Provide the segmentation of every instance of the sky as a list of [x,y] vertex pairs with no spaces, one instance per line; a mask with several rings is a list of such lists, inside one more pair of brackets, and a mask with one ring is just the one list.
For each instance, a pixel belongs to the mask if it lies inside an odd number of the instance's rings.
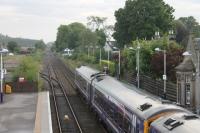
[[[42,39],[46,42],[55,41],[57,32],[57,28],[62,24],[68,24],[74,22],[79,22],[86,23],[87,19],[86,18],[91,15],[103,17],[107,17],[107,24],[114,24],[115,22],[114,12],[118,9],[124,7],[125,0],[0,0],[0,33],[8,35],[14,37],[18,37],[34,39]],[[200,23],[200,0],[163,0],[172,6],[176,10],[174,14],[176,18],[190,16],[194,16]]]

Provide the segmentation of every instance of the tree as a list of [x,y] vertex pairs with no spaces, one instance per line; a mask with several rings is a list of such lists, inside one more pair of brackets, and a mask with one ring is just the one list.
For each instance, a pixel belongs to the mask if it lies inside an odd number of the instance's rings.
[[172,23],[174,23],[174,25],[176,36],[176,42],[177,42],[183,46],[186,47],[187,45],[188,37],[189,33],[187,28],[185,24],[181,21],[180,20],[176,20]]
[[195,37],[200,37],[200,26],[196,19],[192,16],[188,16],[190,17],[182,17],[178,19],[180,21],[186,26],[187,30],[188,33],[193,32]]
[[76,23],[72,23],[68,25],[61,25],[58,29],[56,42],[55,43],[57,51],[61,51],[65,49],[66,48],[74,49],[75,48],[79,46],[80,46],[80,37],[82,34],[86,29],[86,28],[83,24],[75,22]]
[[102,29],[100,30],[95,31],[95,32],[97,36],[97,45],[101,47],[103,47],[105,45],[106,39],[106,35]]
[[97,44],[98,38],[96,33],[95,35],[95,32],[90,31],[92,30],[87,29],[86,30],[82,32],[80,36],[80,41],[79,39],[80,42],[78,43],[82,45],[81,46],[85,47],[86,46],[96,46]]
[[88,27],[89,27],[94,31],[102,29],[104,29],[105,23],[105,21],[108,19],[105,17],[92,16],[88,16],[90,17],[87,17],[88,23],[87,22]]
[[100,38],[99,37],[99,42],[100,46],[105,45],[106,39],[109,40],[111,39],[114,28],[114,26],[112,25],[106,25],[106,21],[107,19],[106,17],[90,16],[88,18],[87,16],[88,23],[87,21],[87,26],[93,31],[94,31],[98,34]]
[[19,47],[17,43],[13,41],[12,41],[8,42],[8,43],[7,47],[9,51],[13,53],[19,51]]
[[112,25],[106,25],[104,29],[105,34],[107,38],[107,40],[111,40],[112,38],[112,37],[114,30],[114,26]]
[[85,27],[83,24],[79,23],[75,22],[77,23],[72,23],[68,25],[61,25],[58,29],[57,38],[55,44],[56,49],[57,51],[61,51],[65,49],[66,48],[74,49],[79,48],[83,49],[84,48],[87,46],[96,46],[96,45],[101,47],[104,46],[106,40],[106,36],[103,30],[103,29],[93,31],[90,29]]
[[[177,66],[183,61],[183,57],[182,54],[184,50],[181,48],[173,48],[169,50],[171,51],[166,53],[167,58],[165,59],[167,59],[166,63],[167,61],[166,67],[168,78],[168,79],[172,81],[176,81],[175,68]],[[152,71],[156,77],[160,77],[161,78],[164,72],[163,71],[163,66],[164,64],[163,59],[164,57],[163,52],[158,52],[160,53],[156,53],[152,56],[151,63],[150,62]]]
[[190,17],[182,17],[177,20],[179,20],[184,23],[187,28],[188,31],[193,31],[196,27],[197,26],[199,25],[195,18],[192,16],[188,16]]
[[35,44],[35,48],[38,49],[44,50],[46,47],[45,42],[44,44],[43,40],[41,40],[36,43]]
[[115,32],[113,35],[116,40],[119,47],[123,47],[126,44],[130,44],[133,39],[134,41],[137,37],[140,39],[144,38],[148,39],[152,38],[155,32],[159,30],[162,33],[166,33],[171,28],[174,17],[172,14],[174,11],[174,9],[163,1],[163,0],[127,0],[124,8],[121,8],[115,12],[116,21],[115,26],[114,28]]

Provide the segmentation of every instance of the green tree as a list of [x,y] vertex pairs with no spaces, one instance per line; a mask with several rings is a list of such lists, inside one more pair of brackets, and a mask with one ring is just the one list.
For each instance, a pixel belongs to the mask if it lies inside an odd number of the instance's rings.
[[158,30],[162,33],[166,33],[171,28],[174,17],[172,14],[174,11],[174,9],[163,1],[163,0],[127,0],[124,8],[121,8],[115,12],[116,21],[115,26],[114,28],[115,32],[113,35],[116,40],[119,47],[123,47],[126,44],[130,44],[133,39],[134,41],[137,37],[140,39],[145,38],[147,39],[151,39],[156,31]]
[[193,31],[196,27],[197,26],[199,25],[195,18],[192,16],[188,16],[190,17],[182,17],[177,20],[179,20],[184,23],[187,28],[188,31]]
[[76,23],[78,22],[67,25],[61,25],[58,29],[57,38],[55,44],[56,49],[57,51],[61,51],[65,49],[66,48],[74,49],[79,48],[81,48],[81,50],[87,46],[95,46],[97,45],[102,47],[103,46],[104,46],[106,40],[106,36],[103,30],[102,29],[93,31],[90,29],[86,28],[83,24],[79,23]]
[[179,20],[176,20],[173,22],[176,35],[176,41],[183,46],[186,47],[189,33],[186,26],[183,22]]
[[45,42],[44,44],[43,40],[41,40],[35,43],[35,48],[38,49],[44,50],[46,47]]
[[190,17],[182,17],[177,20],[181,21],[184,25],[185,23],[185,25],[187,29],[187,31],[188,33],[193,32],[195,37],[200,37],[200,26],[196,19],[192,16],[188,16]]
[[98,38],[97,39],[97,45],[101,47],[103,47],[105,45],[106,39],[106,35],[102,29],[100,30],[96,30],[95,32]]
[[80,42],[78,43],[82,45],[81,46],[85,47],[86,46],[96,46],[97,44],[98,38],[96,33],[91,31],[90,29],[86,29],[86,30],[82,32],[80,36],[80,41],[79,39]]
[[7,47],[10,52],[15,53],[13,52],[18,52],[19,51],[19,47],[17,43],[13,41],[12,41],[8,42],[8,43]]
[[61,51],[66,48],[68,48],[72,49],[77,47],[80,46],[80,37],[82,34],[86,29],[86,28],[83,24],[75,22],[76,23],[72,23],[68,25],[61,25],[58,29],[56,42],[55,43],[57,51]]
[[109,39],[111,38],[111,33],[109,32],[113,32],[113,28],[114,29],[112,25],[106,25],[106,21],[107,19],[106,17],[90,16],[88,18],[87,16],[88,23],[87,21],[87,26],[93,31],[94,31],[98,34],[99,38],[98,40],[98,44],[101,46],[103,45],[104,47],[106,40],[106,38]]

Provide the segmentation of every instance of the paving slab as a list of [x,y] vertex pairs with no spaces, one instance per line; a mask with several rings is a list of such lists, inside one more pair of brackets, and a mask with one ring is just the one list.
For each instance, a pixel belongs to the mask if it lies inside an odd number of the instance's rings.
[[0,104],[0,133],[33,133],[34,131],[35,124],[35,120],[37,104],[38,94],[36,93],[16,93],[14,94],[4,95],[4,103]]

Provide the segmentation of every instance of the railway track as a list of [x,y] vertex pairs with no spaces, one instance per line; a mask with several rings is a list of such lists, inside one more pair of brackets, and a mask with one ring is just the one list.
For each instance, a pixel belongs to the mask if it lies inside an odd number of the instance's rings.
[[50,56],[48,66],[49,83],[51,90],[51,102],[52,110],[54,118],[53,117],[54,122],[52,123],[56,124],[56,127],[54,128],[54,132],[63,133],[106,133],[106,131],[101,124],[97,120],[94,114],[86,104],[80,97],[79,93],[77,93],[75,84],[73,82],[74,75],[71,71],[70,69],[66,68],[65,64],[60,60],[53,56]]

